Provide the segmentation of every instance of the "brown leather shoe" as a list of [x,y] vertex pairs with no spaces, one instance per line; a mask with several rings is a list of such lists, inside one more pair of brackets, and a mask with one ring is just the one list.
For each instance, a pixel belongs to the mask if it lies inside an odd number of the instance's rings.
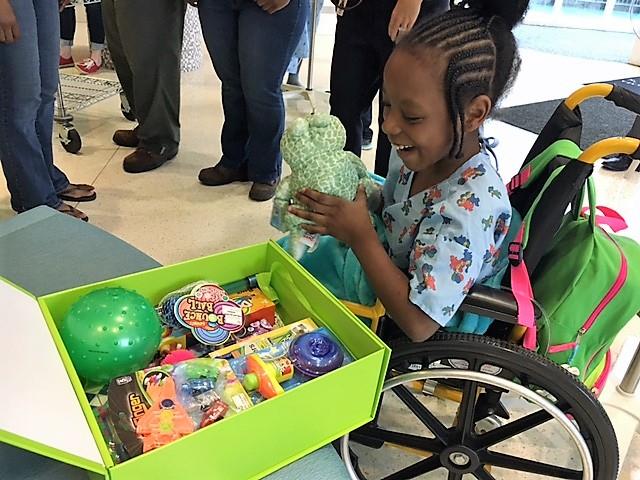
[[208,186],[219,186],[229,184],[235,182],[244,182],[248,181],[248,173],[243,169],[232,169],[224,166],[219,163],[212,167],[205,168],[200,171],[198,178],[201,183]]
[[114,133],[113,138],[113,142],[118,145],[124,147],[132,148],[136,148],[139,143],[139,139],[137,135],[138,127],[137,127],[132,130],[118,130]]
[[275,194],[278,183],[277,180],[269,183],[264,183],[254,182],[250,190],[249,195],[249,199],[259,202],[270,200]]
[[129,173],[141,173],[156,169],[168,161],[174,158],[177,154],[177,149],[173,152],[166,154],[163,148],[160,154],[154,153],[142,148],[138,148],[132,153],[125,157],[123,163],[123,169]]

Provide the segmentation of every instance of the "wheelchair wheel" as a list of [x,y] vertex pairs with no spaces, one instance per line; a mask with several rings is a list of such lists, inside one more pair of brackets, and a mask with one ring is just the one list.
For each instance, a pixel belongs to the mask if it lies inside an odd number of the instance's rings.
[[[388,378],[376,420],[343,438],[343,456],[353,478],[366,480],[437,479],[532,479],[553,478],[615,480],[618,469],[618,449],[614,430],[603,408],[587,388],[564,369],[537,354],[510,343],[482,336],[440,333],[427,342],[419,344],[404,344],[393,349]],[[536,453],[533,460],[532,447]]]

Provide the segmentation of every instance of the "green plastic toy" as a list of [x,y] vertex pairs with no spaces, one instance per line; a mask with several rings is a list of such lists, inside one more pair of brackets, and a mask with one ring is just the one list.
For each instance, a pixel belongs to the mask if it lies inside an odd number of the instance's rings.
[[162,327],[154,307],[142,296],[133,291],[120,288],[104,288],[92,292],[82,297],[73,304],[63,320],[60,333],[70,357],[79,376],[90,383],[103,384],[116,377],[147,367],[155,354],[161,339]]
[[328,114],[316,113],[295,120],[284,133],[281,143],[281,149],[284,161],[290,166],[292,173],[281,182],[276,192],[271,223],[276,228],[284,232],[290,232],[291,240],[288,244],[290,253],[297,259],[301,258],[310,246],[313,251],[313,238],[305,238],[304,231],[300,225],[305,221],[289,213],[287,209],[291,204],[301,208],[294,196],[305,187],[310,189],[351,200],[355,198],[359,185],[364,185],[368,195],[376,188],[360,158],[352,153],[343,151],[346,140],[345,129],[337,118]]

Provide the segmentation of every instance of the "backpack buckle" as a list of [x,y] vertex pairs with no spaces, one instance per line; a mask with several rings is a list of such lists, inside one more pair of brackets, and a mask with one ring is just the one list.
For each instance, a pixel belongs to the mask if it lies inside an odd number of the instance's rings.
[[511,242],[508,247],[508,259],[511,265],[515,267],[520,265],[523,261],[523,246],[521,242]]

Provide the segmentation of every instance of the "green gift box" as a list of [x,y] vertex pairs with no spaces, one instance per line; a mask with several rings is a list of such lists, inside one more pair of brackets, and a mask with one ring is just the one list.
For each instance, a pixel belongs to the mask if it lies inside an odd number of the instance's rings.
[[[388,347],[369,330],[317,281],[275,243],[271,242],[142,272],[37,298],[0,278],[0,301],[3,319],[4,353],[0,376],[10,395],[4,394],[0,403],[0,441],[82,468],[100,478],[115,480],[168,479],[206,479],[235,480],[261,478],[371,420],[375,413],[390,354]],[[95,289],[116,286],[135,290],[155,304],[168,292],[195,281],[206,279],[225,285],[262,272],[271,272],[271,285],[279,295],[278,311],[286,324],[310,317],[320,326],[325,326],[338,338],[354,359],[351,363],[234,416],[195,432],[174,442],[119,464],[114,463],[58,331],[63,317],[76,300]]]

